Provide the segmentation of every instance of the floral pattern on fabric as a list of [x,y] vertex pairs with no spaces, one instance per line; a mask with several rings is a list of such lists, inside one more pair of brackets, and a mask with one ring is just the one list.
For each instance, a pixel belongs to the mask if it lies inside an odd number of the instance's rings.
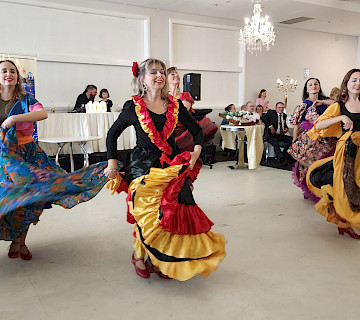
[[307,172],[310,165],[316,161],[324,158],[333,155],[336,147],[337,139],[332,137],[330,138],[321,138],[317,140],[312,140],[306,133],[313,128],[315,122],[323,112],[322,109],[325,109],[325,105],[321,105],[317,107],[313,105],[312,101],[306,100],[295,109],[289,120],[292,125],[299,125],[302,131],[297,138],[292,144],[287,152],[299,163],[293,168],[293,174],[294,184],[301,188],[307,198],[311,198],[311,193],[308,189],[305,181]]
[[[337,140],[333,138],[322,138],[318,140],[311,140],[307,134],[307,131],[303,131],[293,143],[289,149],[288,153],[304,167],[309,167],[313,162],[328,156],[332,155],[335,149]],[[303,181],[306,175],[306,171],[305,173],[301,174],[301,181]]]
[[107,179],[103,172],[107,165],[106,162],[98,163],[71,173],[68,173],[54,163],[41,149],[35,142],[18,145],[17,133],[14,126],[7,131],[1,130],[0,153],[0,225],[0,240],[12,240],[25,233],[30,225],[38,222],[43,209],[51,208],[51,204],[59,205],[65,208],[71,208],[80,203],[91,199],[100,191],[105,184]]
[[293,113],[289,118],[289,120],[290,124],[295,125],[299,124],[303,115],[306,110],[307,104],[305,103],[301,103],[303,104],[298,105],[295,109]]

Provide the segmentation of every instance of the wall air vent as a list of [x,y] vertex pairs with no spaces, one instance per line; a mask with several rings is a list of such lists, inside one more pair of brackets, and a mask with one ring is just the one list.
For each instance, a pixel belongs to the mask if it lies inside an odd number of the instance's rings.
[[313,19],[315,18],[305,17],[300,17],[292,19],[279,22],[279,23],[284,24],[294,24],[302,22]]

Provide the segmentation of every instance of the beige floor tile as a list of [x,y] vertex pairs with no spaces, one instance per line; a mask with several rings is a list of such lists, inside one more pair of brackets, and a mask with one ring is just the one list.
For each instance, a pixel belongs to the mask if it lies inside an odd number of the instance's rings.
[[231,170],[226,167],[231,163],[218,163],[211,169],[204,167],[194,185],[194,197],[199,205],[214,223],[214,231],[223,233],[227,240],[227,256],[216,271],[206,278],[197,277],[185,282],[159,279],[155,274],[149,279],[141,279],[135,273],[131,264],[132,240],[132,228],[126,221],[125,194],[111,196],[108,190],[103,190],[95,199],[69,210],[55,207],[43,213],[39,225],[31,227],[27,243],[34,256],[32,261],[11,260],[7,258],[8,243],[0,242],[0,319],[54,320],[71,319],[79,320],[106,319],[187,319],[201,320],[225,319],[266,320],[299,319],[350,320],[358,318],[359,307],[357,293],[360,283],[360,242],[337,234],[336,226],[328,223],[316,211],[312,202],[303,199],[300,190],[293,185],[290,172],[264,167],[253,170]]

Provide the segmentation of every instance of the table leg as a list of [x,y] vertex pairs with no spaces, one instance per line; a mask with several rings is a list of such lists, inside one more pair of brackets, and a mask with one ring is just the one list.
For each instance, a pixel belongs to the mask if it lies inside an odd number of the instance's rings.
[[89,156],[87,152],[85,147],[86,143],[87,142],[78,142],[78,143],[82,150],[84,155],[84,165],[82,166],[86,167],[89,166]]
[[55,161],[56,165],[60,166],[59,161],[59,155],[62,149],[65,145],[67,143],[57,143],[58,147],[58,149],[55,157]]
[[246,167],[244,160],[244,145],[246,132],[244,131],[239,131],[237,132],[238,142],[238,155],[237,166],[240,167]]
[[70,158],[71,172],[75,171],[74,170],[74,164],[73,153],[73,149],[72,142],[68,143],[70,144]]

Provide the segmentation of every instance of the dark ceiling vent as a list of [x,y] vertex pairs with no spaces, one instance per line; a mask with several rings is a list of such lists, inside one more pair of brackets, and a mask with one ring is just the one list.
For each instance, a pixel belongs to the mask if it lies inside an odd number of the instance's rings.
[[279,23],[286,24],[294,24],[302,22],[313,19],[315,18],[305,17],[300,17],[292,19],[279,22]]

